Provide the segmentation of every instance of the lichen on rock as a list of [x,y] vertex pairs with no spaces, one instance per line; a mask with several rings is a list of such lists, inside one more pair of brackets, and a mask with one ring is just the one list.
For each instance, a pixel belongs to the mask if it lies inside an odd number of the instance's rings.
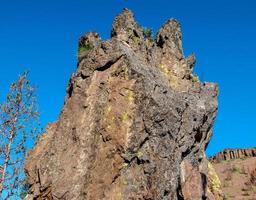
[[207,190],[208,194],[212,196],[210,199],[217,200],[222,200],[223,198],[222,187],[221,182],[213,166],[209,161],[208,164],[208,185]]
[[[126,9],[115,18],[112,28],[110,40],[102,41],[97,33],[88,33],[80,39],[79,46],[91,45],[90,51],[79,54],[78,67],[69,82],[65,104],[58,121],[50,126],[46,133],[47,137],[40,140],[28,155],[26,169],[28,182],[30,186],[29,196],[35,199],[54,199],[83,200],[118,199],[179,200],[184,199],[188,200],[207,199],[207,168],[204,152],[212,134],[211,129],[216,115],[218,89],[216,84],[196,82],[191,81],[192,70],[195,63],[194,54],[185,59],[182,48],[180,25],[176,20],[168,20],[159,31],[156,39],[144,36],[143,30],[134,19],[134,14],[130,10]],[[196,190],[192,193],[188,192],[190,187]]]

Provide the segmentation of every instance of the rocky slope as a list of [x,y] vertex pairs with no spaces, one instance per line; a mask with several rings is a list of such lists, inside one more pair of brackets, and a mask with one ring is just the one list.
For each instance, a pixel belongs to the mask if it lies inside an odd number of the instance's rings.
[[[229,152],[240,152],[240,158],[236,157],[232,159],[222,159],[219,161],[214,160],[213,166],[219,178],[221,186],[221,189],[226,200],[256,200],[256,157],[245,156],[245,154],[241,154],[241,152],[250,152],[254,149],[244,149],[242,150],[238,149],[230,151]],[[221,153],[216,155],[222,155]],[[228,152],[227,149],[225,152]]]
[[211,160],[209,161],[217,163],[222,161],[226,161],[234,159],[241,159],[245,158],[256,157],[256,148],[247,148],[243,149],[226,149],[218,153],[209,159]]
[[217,109],[217,98],[218,90],[216,85],[211,83],[202,83],[191,73],[195,62],[195,56],[184,57],[182,47],[180,25],[176,20],[172,19],[167,21],[158,32],[156,39],[151,38],[147,31],[142,29],[134,19],[132,12],[126,9],[115,18],[112,28],[110,40],[102,41],[97,33],[93,32],[87,34],[80,39],[79,46],[79,58],[77,71],[72,75],[68,86],[65,104],[58,121],[48,126],[46,133],[41,136],[33,150],[29,153],[26,165],[27,179],[30,189],[26,199],[57,199],[96,200],[105,199],[109,200],[130,199],[165,200],[195,200],[212,198],[211,194],[207,193],[207,162],[204,151],[211,137],[211,130]]

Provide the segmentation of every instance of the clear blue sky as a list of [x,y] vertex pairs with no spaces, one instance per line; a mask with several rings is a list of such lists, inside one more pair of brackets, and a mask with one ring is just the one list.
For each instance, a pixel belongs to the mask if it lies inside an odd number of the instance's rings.
[[91,1],[81,0],[0,0],[0,101],[4,96],[10,83],[16,79],[18,74],[30,68],[30,80],[38,86],[38,98],[40,106],[42,124],[56,120],[63,105],[66,85],[71,74],[76,68],[77,45],[79,36],[88,31],[96,30],[104,40],[109,37],[113,18],[125,7],[133,10],[139,23],[143,26],[152,28],[156,31],[167,19],[173,17],[179,20],[182,25],[184,50],[186,55],[195,52],[197,56],[197,62],[195,71],[203,81],[217,82],[220,88],[218,117],[214,126],[214,135],[207,151],[208,156],[227,147],[247,147],[256,146],[256,81],[256,0],[216,0],[212,1],[200,0],[179,0],[95,0]]

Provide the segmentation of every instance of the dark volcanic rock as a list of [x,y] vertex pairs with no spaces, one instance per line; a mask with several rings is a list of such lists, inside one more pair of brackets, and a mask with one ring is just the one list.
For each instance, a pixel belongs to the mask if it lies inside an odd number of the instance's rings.
[[201,83],[193,80],[192,69],[196,59],[193,55],[185,58],[182,50],[180,26],[176,20],[168,20],[160,30],[155,40],[144,35],[143,30],[135,21],[132,12],[126,9],[115,18],[110,39],[106,41],[101,41],[97,33],[89,33],[81,38],[79,47],[86,46],[85,51],[79,53],[79,62],[77,70],[70,79],[65,104],[58,121],[50,125],[28,156],[26,165],[27,175],[27,180],[30,186],[30,192],[26,199],[61,199],[94,200],[107,199],[111,200],[128,199],[174,200],[187,199],[195,200],[200,199],[206,199],[206,185],[207,165],[204,152],[211,136],[211,130],[217,109],[217,85],[210,83]]
[[256,148],[246,148],[244,149],[226,149],[218,153],[212,157],[210,158],[211,162],[215,162],[216,163],[227,160],[238,159],[245,158],[256,157]]

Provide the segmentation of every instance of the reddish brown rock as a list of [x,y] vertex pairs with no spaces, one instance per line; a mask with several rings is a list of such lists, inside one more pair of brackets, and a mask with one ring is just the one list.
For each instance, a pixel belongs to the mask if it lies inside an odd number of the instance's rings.
[[101,41],[97,33],[89,33],[81,38],[79,44],[79,61],[77,70],[70,79],[67,91],[67,95],[64,107],[57,122],[49,126],[45,134],[41,137],[32,151],[28,155],[26,168],[27,174],[27,179],[30,189],[27,198],[40,199],[97,200],[141,199],[156,200],[207,199],[206,191],[207,169],[204,151],[211,137],[211,130],[217,109],[217,98],[218,90],[216,85],[211,83],[201,83],[193,78],[192,69],[195,63],[195,56],[184,57],[182,48],[180,26],[176,20],[168,20],[159,31],[156,40],[145,35],[142,28],[137,24],[131,11],[125,9],[114,21],[110,39],[106,41]]
[[206,183],[206,181],[203,176],[202,177],[200,173],[197,173],[200,171],[197,165],[195,166],[194,166],[190,163],[188,161],[184,160],[181,164],[181,172],[182,176],[181,181],[181,188],[183,196],[184,199],[189,200],[202,199],[202,195],[204,192],[204,188],[203,188]]
[[223,199],[242,200],[254,200],[256,196],[256,158],[254,157],[245,157],[247,158],[240,159],[236,159],[226,160],[223,162],[219,162],[213,163],[213,166],[218,176],[222,186],[222,191],[225,198]]

